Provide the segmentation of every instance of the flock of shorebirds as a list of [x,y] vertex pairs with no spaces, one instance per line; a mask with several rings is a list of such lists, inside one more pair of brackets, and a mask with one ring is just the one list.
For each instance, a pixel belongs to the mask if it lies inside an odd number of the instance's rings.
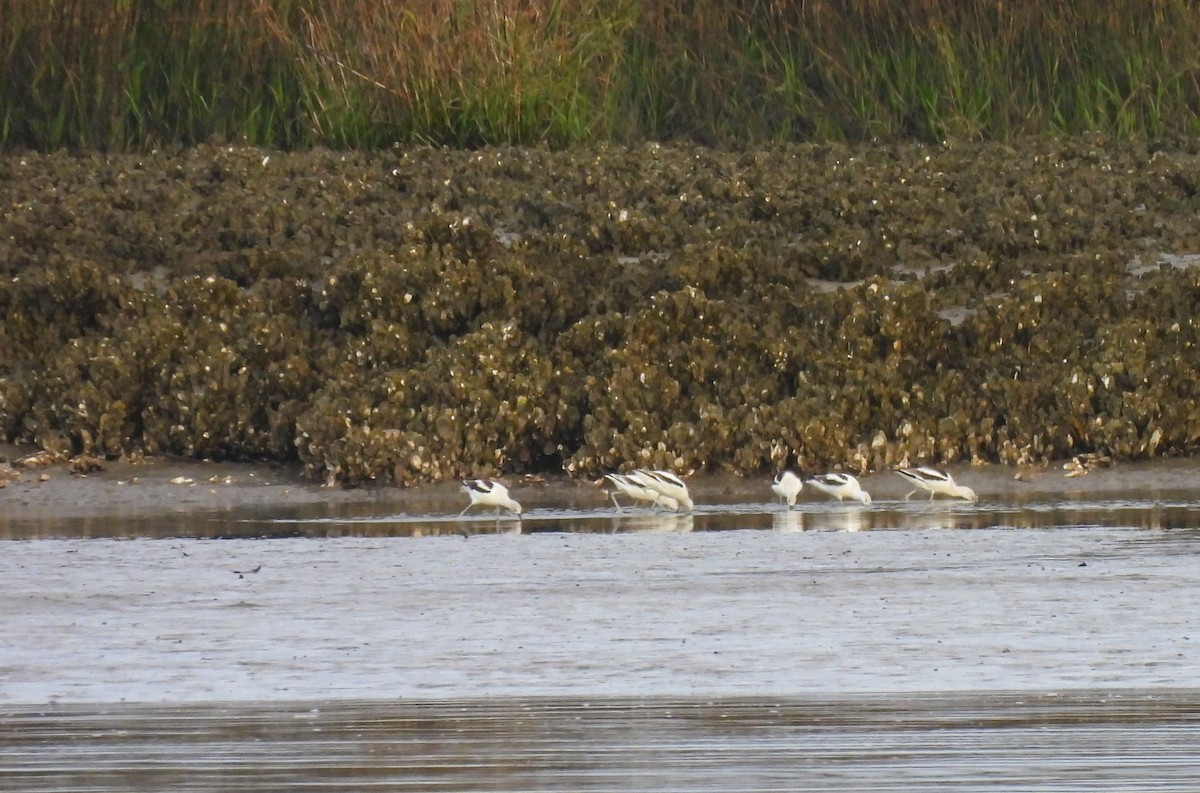
[[[636,503],[644,503],[673,512],[684,510],[691,513],[694,506],[686,485],[678,476],[663,470],[638,469],[627,474],[613,473],[604,476],[615,488],[609,495],[619,512],[622,508],[617,499],[618,492]],[[850,499],[869,505],[873,501],[854,475],[839,472],[816,475],[805,480],[791,471],[786,471],[774,477],[771,489],[789,509],[793,508],[805,483],[840,501]],[[922,490],[928,492],[930,499],[940,495],[972,501],[978,501],[976,493],[969,487],[958,485],[950,474],[934,468],[922,467],[896,469],[897,473],[916,487],[904,499]],[[523,511],[521,505],[511,497],[505,484],[489,479],[463,480],[463,488],[471,502],[458,514],[463,515],[474,506],[494,507],[498,516],[501,510],[506,510],[519,517]]]

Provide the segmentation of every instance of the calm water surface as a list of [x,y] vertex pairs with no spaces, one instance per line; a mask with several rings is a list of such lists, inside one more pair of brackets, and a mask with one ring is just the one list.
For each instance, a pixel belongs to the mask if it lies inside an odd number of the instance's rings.
[[573,790],[578,791],[860,791],[888,789],[978,791],[1195,791],[1200,784],[1196,739],[1200,705],[1196,692],[1079,692],[1063,695],[993,694],[732,701],[521,700],[422,703],[335,702],[186,707],[112,706],[0,711],[0,782],[6,790],[80,790],[275,791],[283,789],[441,791]]

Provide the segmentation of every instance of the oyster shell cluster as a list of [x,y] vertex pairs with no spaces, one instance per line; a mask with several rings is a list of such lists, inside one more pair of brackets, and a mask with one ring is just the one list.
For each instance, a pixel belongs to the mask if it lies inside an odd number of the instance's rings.
[[789,465],[859,471],[975,459],[1027,465],[1086,453],[1127,460],[1194,453],[1199,443],[1200,159],[1188,148],[1082,138],[1019,145],[799,145],[744,152],[647,145],[554,151],[516,148],[276,152],[227,145],[133,155],[8,154],[0,160],[0,431],[6,439],[74,458],[168,453],[200,458],[300,460],[312,476],[343,484],[428,481],[558,470],[591,477],[620,468],[761,472]]

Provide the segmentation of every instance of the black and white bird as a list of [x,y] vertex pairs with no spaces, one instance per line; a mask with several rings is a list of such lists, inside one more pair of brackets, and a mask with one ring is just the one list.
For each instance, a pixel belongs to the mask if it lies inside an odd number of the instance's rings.
[[857,500],[864,505],[870,505],[872,501],[871,497],[861,486],[857,478],[849,474],[838,472],[817,475],[807,481],[808,484],[839,500],[852,499]]
[[803,487],[803,482],[800,477],[790,471],[784,471],[774,477],[771,489],[790,508],[794,507],[798,497]]
[[508,488],[497,481],[486,479],[463,480],[462,490],[470,497],[470,502],[459,515],[463,515],[472,507],[478,505],[495,507],[497,516],[501,509],[505,509],[520,517],[522,510],[521,505],[509,496]]
[[[604,475],[616,488],[620,492],[636,501],[649,502],[653,505],[661,506],[672,512],[678,511],[679,505],[677,500],[658,491],[634,481],[630,476],[617,473]],[[619,512],[622,508],[616,497],[617,493],[614,491],[609,495]]]
[[678,505],[691,512],[694,506],[686,485],[680,478],[669,472],[661,470],[639,469],[628,475],[631,481],[655,491],[661,495],[674,499]]
[[931,500],[937,495],[945,495],[950,497],[963,499],[973,502],[978,501],[978,495],[969,487],[956,484],[952,476],[945,472],[929,467],[922,466],[915,468],[897,469],[896,473],[918,487],[904,496],[906,500],[919,490],[929,491]]

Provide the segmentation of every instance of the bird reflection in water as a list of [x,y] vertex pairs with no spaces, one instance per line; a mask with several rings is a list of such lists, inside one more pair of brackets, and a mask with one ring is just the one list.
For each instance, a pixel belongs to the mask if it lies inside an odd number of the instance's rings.
[[612,533],[648,532],[661,533],[671,532],[678,533],[692,532],[694,528],[692,513],[677,513],[654,512],[642,514],[620,514],[612,518]]
[[788,510],[786,511],[776,512],[772,514],[772,529],[777,532],[787,533],[796,532],[803,532],[805,529],[805,514],[800,511]]

